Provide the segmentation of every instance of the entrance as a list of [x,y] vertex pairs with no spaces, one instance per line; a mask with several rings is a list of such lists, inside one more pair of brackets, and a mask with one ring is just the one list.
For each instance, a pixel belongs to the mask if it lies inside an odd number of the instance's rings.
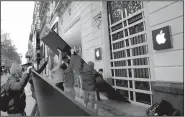
[[152,100],[151,81],[149,58],[147,39],[147,35],[145,25],[145,21],[143,5],[143,1],[109,1],[107,6],[108,10],[109,40],[110,44],[111,62],[111,68],[113,84],[113,87],[117,90],[122,94],[127,97],[129,101],[136,104],[148,106],[151,105]]

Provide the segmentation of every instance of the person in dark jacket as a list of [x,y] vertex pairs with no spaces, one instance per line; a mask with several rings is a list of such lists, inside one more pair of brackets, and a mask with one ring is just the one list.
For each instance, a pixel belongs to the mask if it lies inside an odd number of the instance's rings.
[[[31,113],[31,116],[36,116],[34,115],[39,116],[40,115],[37,102],[36,98],[35,91],[33,83],[31,76],[29,80],[30,86],[30,88],[32,92],[32,96],[35,100],[35,104]],[[45,62],[39,70],[36,70],[34,67],[34,69],[38,74],[42,73],[45,68],[46,68],[49,58],[47,58]]]
[[82,59],[81,63],[82,62],[81,66],[79,70],[79,71],[82,75],[82,89],[84,92],[84,102],[87,108],[88,104],[88,101],[89,103],[91,97],[92,101],[91,99],[92,103],[92,108],[95,108],[96,112],[98,110],[97,103],[97,98],[95,88],[95,86],[97,74],[96,70],[94,68],[94,63],[90,61],[89,60],[88,65],[84,66],[83,63],[84,63]]
[[[75,50],[73,49],[71,49],[71,59],[69,56],[64,58],[63,56],[63,61],[65,61],[60,63],[62,63],[61,67],[63,72],[63,80],[64,92],[70,96],[74,99],[75,99],[75,95],[74,84],[74,77],[73,68],[72,70],[74,63],[74,61],[75,57],[74,59]],[[59,61],[61,61],[62,56],[62,52],[60,51],[59,50],[60,55],[59,53]]]
[[7,92],[10,98],[10,100],[8,104],[8,110],[7,112],[9,116],[13,115],[20,116],[26,116],[25,110],[26,104],[26,95],[24,89],[29,80],[30,73],[30,69],[34,68],[32,66],[28,67],[26,72],[22,75],[22,70],[21,65],[17,64],[18,63],[13,63],[10,70],[10,75],[7,82],[9,84],[7,85],[6,85],[5,89]]
[[101,101],[100,96],[100,95],[99,92],[100,94],[99,87],[103,86],[102,85],[103,81],[103,74],[102,76],[103,72],[103,69],[99,69],[97,78],[96,79],[96,88],[97,100],[100,101]]

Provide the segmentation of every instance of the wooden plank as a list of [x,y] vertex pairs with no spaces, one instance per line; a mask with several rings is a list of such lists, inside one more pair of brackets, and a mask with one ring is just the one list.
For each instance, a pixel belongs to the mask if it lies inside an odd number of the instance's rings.
[[88,116],[92,115],[93,116],[97,116],[97,114],[96,114],[90,110],[84,107],[67,95],[62,91],[55,86],[50,84],[49,82],[34,71],[32,70],[33,77],[32,77],[36,94],[36,96],[40,113],[41,116]]
[[[54,53],[58,55],[59,54],[57,50],[57,46],[58,47],[62,50],[64,51],[63,54],[63,56],[68,55],[70,56],[71,55],[70,51],[71,47],[56,33],[57,32],[52,31],[54,32],[50,32],[47,36],[42,39],[42,40]],[[121,95],[119,92],[115,91],[115,89],[111,86],[104,80],[102,80],[102,82],[100,86],[98,87],[99,89],[100,90],[107,93],[108,98],[113,100],[124,101],[128,102],[128,100],[127,100],[122,96]],[[80,67],[82,63],[83,60],[84,69],[85,68],[87,67],[87,63],[78,55],[75,55],[74,63],[73,67],[73,71],[74,71],[76,75],[78,75],[82,78],[83,78],[82,74],[79,71]]]

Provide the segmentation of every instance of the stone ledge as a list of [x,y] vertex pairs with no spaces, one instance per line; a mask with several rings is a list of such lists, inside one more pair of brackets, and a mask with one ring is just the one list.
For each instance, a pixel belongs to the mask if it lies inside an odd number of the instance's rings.
[[154,82],[153,80],[152,85],[152,90],[156,91],[157,92],[171,93],[181,95],[185,94],[184,93],[183,83],[176,83],[168,82],[156,81]]

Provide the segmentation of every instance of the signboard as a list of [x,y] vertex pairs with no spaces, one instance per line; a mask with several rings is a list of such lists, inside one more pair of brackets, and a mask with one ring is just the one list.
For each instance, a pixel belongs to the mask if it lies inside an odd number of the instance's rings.
[[102,55],[101,48],[97,48],[96,50],[95,48],[95,60],[102,60]]
[[170,33],[169,26],[168,26],[158,29],[152,31],[153,45],[153,46],[155,50],[160,50],[172,48],[171,41],[170,36],[171,38]]

